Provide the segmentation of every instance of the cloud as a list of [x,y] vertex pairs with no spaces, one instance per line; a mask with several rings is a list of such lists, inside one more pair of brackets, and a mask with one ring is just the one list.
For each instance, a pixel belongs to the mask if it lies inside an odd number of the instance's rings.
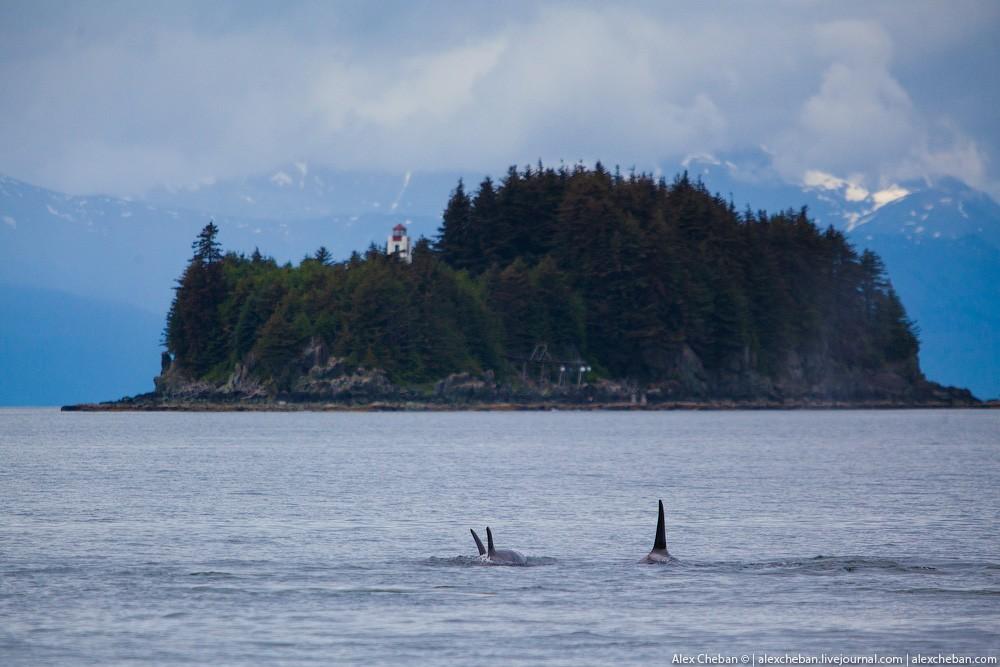
[[876,24],[851,21],[818,26],[816,33],[817,52],[832,59],[822,76],[818,90],[801,104],[796,122],[778,136],[776,166],[787,178],[794,179],[797,174],[815,172],[817,167],[836,173],[855,171],[846,194],[849,201],[860,201],[867,197],[863,184],[873,187],[887,186],[901,180],[940,175],[956,176],[975,186],[989,189],[983,149],[950,123],[934,123],[916,108],[910,96],[891,72],[891,41],[887,32]]
[[[188,187],[211,180],[274,172],[275,166],[295,161],[353,169],[498,171],[511,162],[595,160],[647,169],[694,154],[718,154],[767,144],[784,179],[800,183],[809,171],[848,175],[847,197],[863,198],[904,179],[946,173],[984,187],[998,180],[989,160],[1000,144],[999,130],[973,136],[950,114],[924,110],[921,82],[904,85],[893,64],[919,71],[926,57],[913,43],[923,39],[936,57],[993,42],[987,25],[998,12],[988,3],[946,7],[937,3],[911,2],[906,14],[867,4],[663,7],[657,3],[613,6],[595,3],[511,4],[500,16],[487,4],[457,14],[446,6],[398,4],[381,8],[294,4],[282,8],[221,2],[210,7],[179,1],[155,19],[140,5],[70,7],[58,18],[12,2],[0,9],[0,86],[0,171],[68,191],[138,194],[153,186]],[[966,74],[994,92],[1000,87],[986,66]]]
[[907,153],[915,137],[919,135],[919,122],[907,93],[891,74],[889,68],[890,48],[888,35],[876,25],[853,22],[840,22],[816,27],[815,34],[818,54],[831,59],[822,74],[818,90],[802,102],[793,125],[781,133],[775,143],[778,154],[776,164],[789,178],[808,169],[820,169],[836,173],[857,170],[860,165],[884,167],[887,160],[894,160]]

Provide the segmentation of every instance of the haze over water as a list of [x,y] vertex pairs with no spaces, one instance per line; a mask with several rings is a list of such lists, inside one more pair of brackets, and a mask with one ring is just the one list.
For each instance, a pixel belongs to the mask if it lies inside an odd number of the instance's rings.
[[[674,653],[937,653],[996,654],[1000,639],[1000,411],[851,411],[837,412],[64,414],[49,410],[1,410],[0,420],[0,664],[422,664],[668,664]],[[468,529],[482,533],[491,525],[499,545],[527,553],[529,568],[481,566]],[[658,497],[667,507],[667,543],[677,562],[664,566],[639,565],[653,541]]]

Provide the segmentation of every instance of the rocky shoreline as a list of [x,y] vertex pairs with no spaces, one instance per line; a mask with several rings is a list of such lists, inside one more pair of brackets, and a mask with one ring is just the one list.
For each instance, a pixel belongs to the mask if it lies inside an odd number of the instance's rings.
[[945,386],[926,380],[913,364],[866,372],[826,366],[821,358],[812,359],[789,355],[788,372],[773,380],[739,367],[709,373],[691,351],[686,349],[671,380],[649,383],[601,378],[573,382],[560,376],[558,380],[514,372],[501,379],[492,372],[452,374],[432,384],[412,386],[393,382],[384,370],[356,365],[331,355],[320,341],[314,339],[303,351],[284,382],[259,377],[252,357],[239,364],[225,377],[214,381],[192,377],[166,356],[153,392],[109,402],[63,406],[63,411],[183,411],[196,412],[395,411],[710,410],[876,409],[993,407],[976,399],[968,390]]
[[624,403],[572,403],[550,402],[528,403],[474,403],[446,404],[426,402],[377,402],[362,404],[307,402],[253,402],[145,401],[123,400],[114,402],[78,404],[62,406],[63,412],[417,412],[476,412],[483,411],[512,412],[547,411],[678,411],[769,410],[887,410],[912,409],[1000,409],[1000,401],[965,403],[934,401],[936,402],[904,403],[889,401],[707,401],[703,402],[683,401],[650,404]]

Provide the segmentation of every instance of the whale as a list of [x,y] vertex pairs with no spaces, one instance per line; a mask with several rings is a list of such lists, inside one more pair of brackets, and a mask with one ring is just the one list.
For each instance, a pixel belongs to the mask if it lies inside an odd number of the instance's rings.
[[656,532],[653,547],[649,553],[640,562],[649,564],[658,563],[664,563],[673,560],[667,549],[665,534],[665,529],[664,510],[662,500],[659,500],[658,517]]
[[488,546],[484,547],[483,543],[474,530],[470,529],[470,531],[476,544],[479,556],[489,563],[500,565],[509,565],[522,566],[527,564],[527,559],[524,555],[517,551],[509,549],[496,549],[494,543],[493,535],[490,527],[486,527]]

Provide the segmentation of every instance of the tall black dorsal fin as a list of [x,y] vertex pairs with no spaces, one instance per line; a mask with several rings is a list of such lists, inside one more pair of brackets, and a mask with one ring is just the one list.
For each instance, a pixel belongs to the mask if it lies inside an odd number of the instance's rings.
[[479,537],[474,530],[470,529],[470,531],[474,539],[480,556],[487,554],[486,550],[482,542]]
[[659,503],[658,519],[655,539],[653,549],[656,550],[666,550],[664,510],[662,500],[660,500]]
[[488,554],[491,558],[495,552],[493,536],[490,528],[488,526],[486,529],[488,541]]

